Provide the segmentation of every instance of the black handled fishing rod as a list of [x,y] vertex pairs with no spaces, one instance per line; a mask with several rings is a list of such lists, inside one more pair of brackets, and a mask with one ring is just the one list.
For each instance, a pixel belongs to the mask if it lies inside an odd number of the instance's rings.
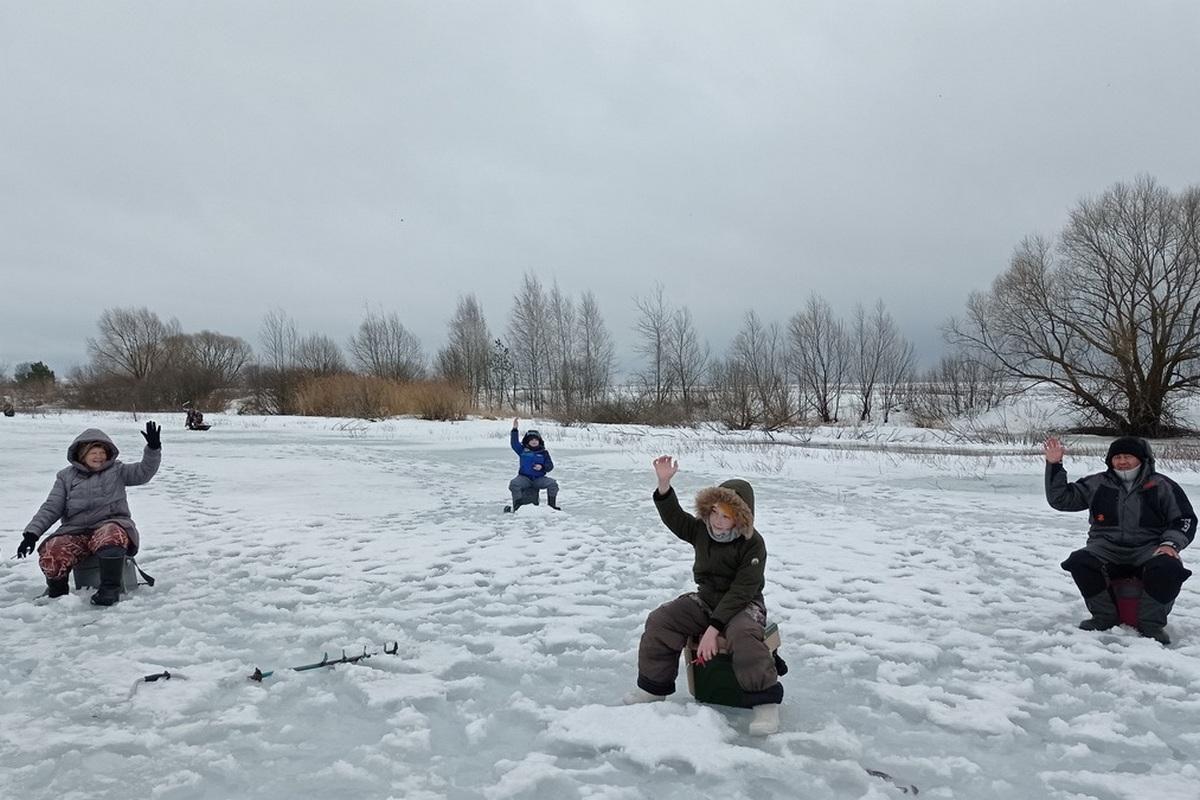
[[[322,658],[319,662],[286,668],[293,671],[302,672],[327,667],[331,667],[341,664],[352,664],[382,653],[395,656],[398,652],[398,642],[392,642],[383,644],[382,651],[369,652],[365,646],[362,653],[354,656],[347,656],[344,649],[339,659],[329,660],[327,653],[323,653]],[[256,667],[253,673],[248,676],[249,680],[260,683],[266,678],[275,674],[275,670],[264,671]]]

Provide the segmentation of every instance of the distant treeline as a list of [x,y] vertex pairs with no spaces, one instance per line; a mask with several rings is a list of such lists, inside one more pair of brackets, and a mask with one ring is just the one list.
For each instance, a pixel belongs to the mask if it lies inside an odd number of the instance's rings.
[[732,342],[718,354],[701,338],[688,307],[671,303],[660,284],[636,301],[635,347],[641,367],[616,390],[614,343],[592,292],[574,298],[528,272],[515,292],[503,332],[492,331],[474,294],[461,296],[447,325],[446,344],[431,357],[396,312],[366,311],[356,333],[342,344],[321,333],[302,333],[283,309],[265,314],[255,349],[243,339],[206,330],[190,334],[146,308],[107,308],[87,344],[89,363],[61,381],[40,361],[0,372],[19,408],[54,402],[104,409],[176,410],[185,402],[213,410],[236,400],[241,410],[270,414],[314,414],[378,418],[400,414],[456,419],[472,411],[534,414],[563,420],[687,424],[708,419],[736,429],[777,429],[809,423],[888,421],[900,409],[917,425],[935,425],[992,408],[1014,392],[1047,385],[1080,414],[1080,425],[1098,430],[1156,436],[1180,432],[1179,403],[1200,389],[1200,187],[1174,194],[1147,176],[1080,202],[1057,238],[1026,238],[988,291],[971,295],[964,315],[945,323],[949,351],[933,369],[917,371],[911,342],[903,336],[882,300],[842,318],[815,293],[785,322],[765,321],[749,310]]

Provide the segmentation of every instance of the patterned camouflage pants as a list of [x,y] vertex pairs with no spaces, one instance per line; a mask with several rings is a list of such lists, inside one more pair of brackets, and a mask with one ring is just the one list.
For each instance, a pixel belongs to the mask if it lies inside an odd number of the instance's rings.
[[106,547],[128,548],[130,541],[125,531],[119,524],[109,522],[89,533],[69,534],[56,535],[46,540],[39,548],[39,565],[47,579],[60,579],[66,577],[74,566],[87,557]]

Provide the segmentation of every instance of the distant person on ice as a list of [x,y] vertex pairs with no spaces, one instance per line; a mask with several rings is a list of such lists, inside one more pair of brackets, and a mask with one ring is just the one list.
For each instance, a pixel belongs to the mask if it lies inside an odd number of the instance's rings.
[[201,429],[204,425],[203,415],[199,410],[189,407],[186,412],[185,427],[190,430],[196,430]]
[[539,490],[546,489],[548,506],[559,511],[557,502],[558,482],[547,475],[554,469],[554,463],[539,432],[530,428],[521,438],[518,431],[519,418],[514,418],[510,439],[511,446],[519,458],[519,474],[511,480],[509,486],[512,497],[512,505],[504,510],[515,512],[521,505],[538,504]]
[[39,565],[46,576],[48,597],[58,597],[69,593],[68,576],[73,567],[89,555],[94,553],[99,559],[100,587],[91,599],[94,604],[107,606],[118,602],[126,556],[137,554],[139,539],[126,498],[126,487],[148,483],[157,471],[161,460],[161,427],[149,421],[142,435],[146,441],[140,462],[128,465],[118,460],[119,450],[110,438],[98,429],[87,429],[72,442],[67,451],[68,467],[58,472],[49,496],[26,527],[17,554],[18,559],[33,554],[38,538],[58,520],[63,522],[39,547]]
[[695,554],[693,572],[698,589],[661,605],[649,614],[639,646],[637,688],[624,697],[625,704],[659,701],[674,692],[681,654],[690,636],[700,637],[696,656],[702,664],[718,654],[718,635],[724,635],[736,678],[754,712],[749,732],[754,735],[774,734],[779,729],[779,705],[784,697],[774,657],[764,640],[766,611],[763,595],[767,554],[764,539],[754,528],[754,491],[747,481],[735,479],[699,491],[695,501],[697,517],[682,510],[670,481],[678,471],[678,464],[672,456],[661,456],[653,461],[658,483],[653,499],[663,523],[679,538],[693,546]]
[[1137,609],[1138,631],[1166,645],[1171,641],[1164,628],[1172,606],[1184,582],[1193,574],[1183,566],[1179,553],[1193,540],[1197,518],[1185,493],[1175,481],[1155,471],[1155,462],[1148,441],[1135,437],[1120,437],[1110,444],[1105,461],[1108,470],[1069,483],[1063,463],[1065,448],[1057,438],[1049,437],[1044,444],[1046,497],[1051,507],[1061,511],[1090,511],[1087,546],[1072,553],[1061,565],[1073,577],[1092,616],[1078,625],[1085,630],[1106,630],[1119,624],[1118,611],[1108,585],[1112,578],[1139,577],[1144,589]]

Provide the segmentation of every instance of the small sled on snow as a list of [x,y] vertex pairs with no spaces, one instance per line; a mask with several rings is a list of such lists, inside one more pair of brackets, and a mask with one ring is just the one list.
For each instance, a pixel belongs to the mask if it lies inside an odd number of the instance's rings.
[[190,430],[205,431],[210,429],[211,425],[204,422],[203,413],[196,409],[190,407],[190,404],[185,404],[186,413],[185,424],[185,429]]

